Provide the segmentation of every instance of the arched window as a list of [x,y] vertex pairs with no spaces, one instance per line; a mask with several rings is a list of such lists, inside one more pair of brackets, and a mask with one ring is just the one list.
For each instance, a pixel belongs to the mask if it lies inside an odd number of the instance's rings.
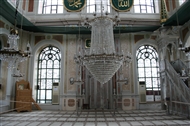
[[63,13],[63,1],[61,0],[39,0],[38,13],[39,14],[52,14]]
[[159,13],[159,9],[157,8],[159,8],[158,4],[158,0],[134,0],[134,12],[137,13]]
[[138,81],[141,82],[145,82],[146,88],[146,93],[147,97],[149,95],[153,97],[151,98],[153,101],[156,100],[156,96],[159,96],[160,94],[160,90],[159,75],[158,71],[159,69],[158,56],[157,52],[155,48],[149,45],[143,45],[137,50],[136,55],[137,64],[138,74]]
[[110,13],[110,1],[108,0],[87,0],[87,13],[100,13],[102,8],[103,8],[103,12],[107,12]]
[[60,75],[61,57],[61,53],[59,49],[53,46],[50,45],[42,49],[38,57],[38,62],[37,79],[37,83],[38,87],[37,94],[37,100],[35,100],[39,103],[51,103],[52,101],[52,83],[55,82],[60,82]]

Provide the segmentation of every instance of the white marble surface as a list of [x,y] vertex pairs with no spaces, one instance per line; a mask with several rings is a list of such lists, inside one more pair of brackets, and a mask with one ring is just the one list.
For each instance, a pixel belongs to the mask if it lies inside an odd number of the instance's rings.
[[156,125],[169,126],[177,125],[184,126],[190,126],[190,120],[189,120],[185,117],[183,117],[175,115],[167,115],[165,111],[163,110],[146,110],[122,111],[120,110],[115,112],[115,116],[113,110],[108,111],[108,110],[97,111],[93,110],[84,110],[86,111],[81,111],[77,113],[78,112],[72,111],[40,111],[24,112],[16,113],[18,112],[13,112],[5,113],[0,115],[0,126],[158,126]]

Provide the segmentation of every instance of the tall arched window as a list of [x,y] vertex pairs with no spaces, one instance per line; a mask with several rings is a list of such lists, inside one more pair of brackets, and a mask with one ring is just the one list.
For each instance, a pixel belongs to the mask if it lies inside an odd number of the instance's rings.
[[159,11],[158,0],[134,0],[134,12],[137,13],[159,13]]
[[100,13],[102,8],[103,8],[103,12],[107,12],[110,13],[110,1],[108,0],[87,0],[87,13]]
[[60,75],[61,57],[61,53],[59,49],[53,46],[50,45],[42,49],[38,57],[38,62],[37,79],[38,88],[37,93],[37,100],[35,100],[39,103],[51,103],[52,101],[52,83],[55,82],[60,82]]
[[39,0],[38,13],[39,14],[52,14],[63,13],[63,1],[61,0]]
[[137,64],[138,74],[138,81],[141,82],[145,82],[146,88],[146,95],[150,95],[152,96],[152,100],[154,101],[156,100],[156,96],[159,96],[160,94],[160,90],[159,75],[158,70],[159,72],[159,67],[158,56],[157,52],[155,48],[149,45],[143,45],[137,50],[136,55]]

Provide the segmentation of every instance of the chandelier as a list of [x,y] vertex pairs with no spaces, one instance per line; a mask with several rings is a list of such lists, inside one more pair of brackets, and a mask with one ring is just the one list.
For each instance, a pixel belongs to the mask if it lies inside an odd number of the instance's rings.
[[0,60],[4,61],[8,63],[8,69],[12,69],[11,70],[15,68],[17,64],[26,60],[31,56],[31,48],[29,42],[27,45],[27,49],[24,51],[20,51],[18,47],[18,41],[19,37],[18,32],[16,29],[16,21],[18,5],[19,0],[16,1],[16,5],[15,20],[14,29],[11,29],[10,34],[8,36],[7,47],[2,48],[0,51]]
[[79,53],[79,54],[74,56],[74,58],[75,62],[79,65],[84,65],[89,71],[96,79],[98,81],[102,84],[103,84],[109,81],[122,65],[128,65],[131,61],[131,55],[128,53],[124,53],[123,51],[120,53],[116,53],[114,44],[113,27],[115,24],[114,20],[105,16],[101,16],[96,18],[89,23],[88,24],[91,28],[91,44],[90,51],[89,53],[85,52],[84,54]]

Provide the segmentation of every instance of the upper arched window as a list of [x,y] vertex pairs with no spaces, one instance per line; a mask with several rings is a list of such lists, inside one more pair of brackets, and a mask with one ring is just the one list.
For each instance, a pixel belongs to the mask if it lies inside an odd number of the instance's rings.
[[38,14],[52,14],[63,13],[63,1],[61,0],[39,0]]
[[100,13],[101,12],[101,8],[103,12],[107,12],[110,13],[110,1],[108,0],[87,0],[87,13]]
[[134,12],[137,13],[159,13],[159,11],[158,0],[134,0]]
[[60,82],[61,57],[61,53],[59,49],[51,45],[48,46],[42,49],[38,57],[38,61],[37,76],[37,83],[38,87],[37,94],[37,100],[35,100],[39,103],[51,103],[52,101],[52,86],[53,82]]
[[140,47],[139,48],[136,53],[137,66],[138,74],[138,81],[141,82],[145,82],[146,88],[146,94],[152,96],[152,97],[153,102],[156,98],[155,96],[161,95],[160,94],[160,89],[159,72],[158,74],[159,68],[158,55],[156,49],[153,47],[149,45],[144,45]]

